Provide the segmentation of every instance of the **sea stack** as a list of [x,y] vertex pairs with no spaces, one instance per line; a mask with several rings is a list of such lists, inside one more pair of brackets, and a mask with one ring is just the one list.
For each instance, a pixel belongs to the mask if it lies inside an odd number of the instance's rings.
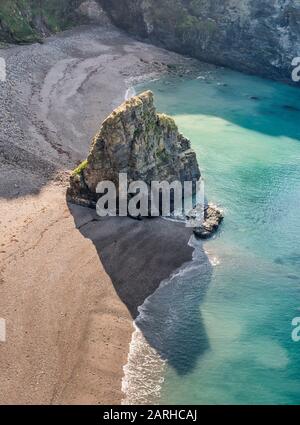
[[128,183],[139,180],[144,182],[150,187],[152,181],[182,182],[187,181],[197,182],[201,176],[195,153],[191,148],[191,142],[179,132],[175,122],[172,118],[164,114],[157,113],[154,103],[154,97],[152,91],[147,91],[128,100],[116,109],[111,114],[104,122],[93,140],[88,158],[72,173],[70,180],[70,186],[67,193],[67,201],[85,206],[95,207],[99,196],[96,192],[97,184],[106,180],[113,182],[118,189],[119,173],[127,173]]

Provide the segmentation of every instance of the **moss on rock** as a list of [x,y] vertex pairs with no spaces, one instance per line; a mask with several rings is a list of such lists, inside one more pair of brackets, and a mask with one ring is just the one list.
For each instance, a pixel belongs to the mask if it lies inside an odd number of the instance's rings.
[[74,171],[73,169],[72,175],[74,176],[79,175],[87,168],[88,164],[88,160],[84,160]]

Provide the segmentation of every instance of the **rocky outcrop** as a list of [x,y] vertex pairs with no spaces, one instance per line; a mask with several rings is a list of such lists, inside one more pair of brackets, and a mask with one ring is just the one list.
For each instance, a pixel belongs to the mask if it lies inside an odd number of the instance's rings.
[[193,227],[195,236],[200,239],[207,239],[214,235],[218,229],[224,218],[223,211],[217,207],[211,204],[204,207],[200,205],[198,205],[187,215],[187,219],[190,227]]
[[70,182],[70,187],[67,194],[67,200],[81,205],[94,207],[97,201],[96,186],[103,181],[112,181],[118,190],[119,183],[119,173],[127,173],[128,183],[135,181],[144,181],[149,187],[152,181],[167,181],[171,183],[175,181],[199,181],[200,173],[195,153],[191,148],[190,141],[180,134],[174,120],[169,116],[157,113],[155,106],[152,92],[147,91],[126,101],[109,116],[103,123],[98,134],[94,138],[88,158],[73,172]]
[[225,66],[242,71],[262,75],[266,77],[291,82],[291,62],[294,57],[300,56],[300,0],[149,0],[98,0],[116,24],[120,27],[131,33],[172,50],[195,57],[203,61]]

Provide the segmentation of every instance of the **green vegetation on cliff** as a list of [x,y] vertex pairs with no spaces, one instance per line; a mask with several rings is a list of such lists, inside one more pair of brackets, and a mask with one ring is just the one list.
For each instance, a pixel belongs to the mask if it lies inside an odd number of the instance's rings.
[[74,12],[80,3],[80,0],[0,0],[0,41],[22,43],[28,43],[36,41],[40,41],[42,36],[54,32],[67,28],[73,23],[74,17]]
[[18,2],[13,0],[0,0],[0,36],[2,41],[10,41],[12,40],[18,42],[29,42],[34,41],[38,38],[36,33],[30,23],[27,7],[28,5],[26,1],[22,0]]

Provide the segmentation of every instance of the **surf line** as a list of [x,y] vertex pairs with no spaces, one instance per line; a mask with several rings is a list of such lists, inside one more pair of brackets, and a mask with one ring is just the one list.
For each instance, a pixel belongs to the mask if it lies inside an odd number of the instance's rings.
[[6,323],[5,319],[0,318],[0,343],[6,342]]

